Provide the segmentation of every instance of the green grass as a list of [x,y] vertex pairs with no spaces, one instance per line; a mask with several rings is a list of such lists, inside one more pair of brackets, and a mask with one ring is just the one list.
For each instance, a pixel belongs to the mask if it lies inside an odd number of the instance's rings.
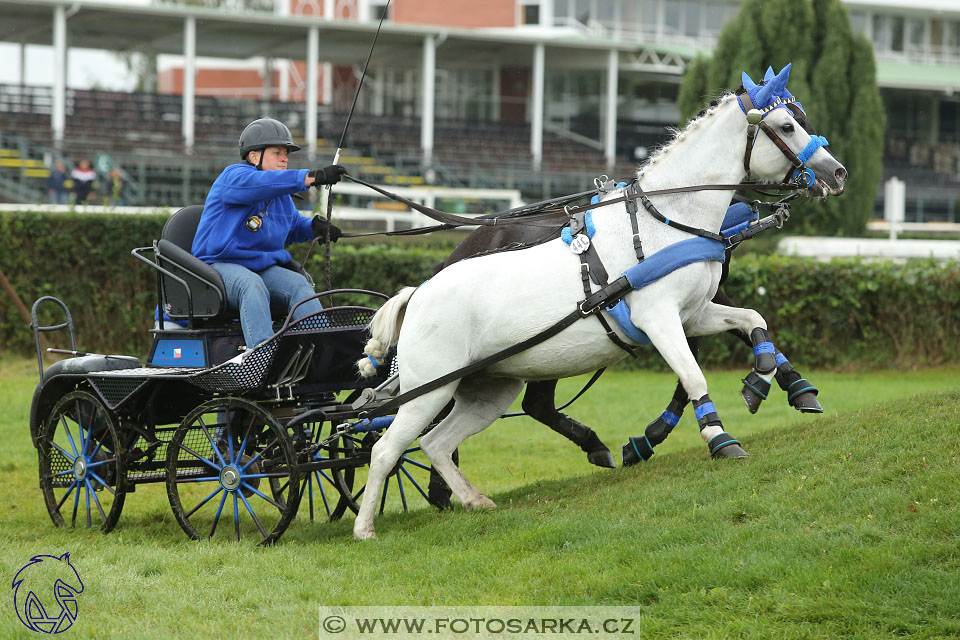
[[[357,545],[351,539],[352,516],[338,523],[312,523],[299,517],[272,549],[232,543],[187,542],[169,511],[162,485],[142,486],[129,496],[117,529],[111,534],[53,528],[37,488],[36,455],[26,434],[29,404],[36,378],[35,362],[11,361],[0,364],[0,436],[5,444],[0,508],[4,537],[0,555],[10,577],[33,555],[69,552],[86,584],[76,625],[66,633],[75,638],[317,637],[317,605],[638,605],[642,610],[635,638],[960,638],[960,368],[851,374],[805,372],[822,390],[823,416],[802,415],[789,408],[779,390],[751,417],[739,397],[739,373],[708,373],[711,394],[728,428],[753,456],[744,461],[711,461],[689,414],[649,463],[613,471],[591,468],[579,449],[525,418],[502,420],[461,448],[461,463],[466,475],[500,505],[496,511],[439,513],[427,508],[377,519],[379,540]],[[595,428],[619,459],[620,446],[663,409],[675,383],[669,374],[610,372],[569,413]],[[15,619],[10,598],[0,621],[0,638],[34,636]],[[562,383],[560,397],[569,397],[583,380]]]

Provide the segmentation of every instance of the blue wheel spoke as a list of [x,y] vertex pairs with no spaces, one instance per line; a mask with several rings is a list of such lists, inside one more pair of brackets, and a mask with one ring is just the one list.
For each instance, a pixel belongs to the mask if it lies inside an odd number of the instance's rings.
[[116,491],[107,484],[104,480],[94,473],[90,472],[89,475],[95,479],[104,487],[114,495],[116,495]]
[[407,463],[419,468],[427,471],[431,471],[431,467],[412,459],[402,455],[403,462]]
[[58,473],[51,476],[49,477],[53,478],[73,473],[73,469],[69,469]]
[[313,487],[312,478],[308,475],[307,481],[300,488],[299,492],[301,501],[305,492],[308,492],[309,512],[309,517],[312,523],[314,519],[313,504]]
[[429,502],[429,498],[427,494],[408,471],[401,465],[400,469],[407,477],[423,497]]
[[228,493],[224,491],[221,501],[219,505],[211,527],[210,533],[208,537],[212,538],[219,521],[223,508],[225,504]]
[[238,543],[240,539],[239,509],[237,496],[237,492],[233,492],[233,505],[235,532],[235,538]]
[[[98,442],[96,447],[89,457],[93,459],[101,449],[104,441],[100,440],[102,441]],[[106,436],[106,433],[103,435]]]
[[238,452],[238,456],[242,455],[242,452],[245,450],[247,442],[255,420],[255,415],[251,415],[250,424],[249,424]]
[[78,482],[77,489],[75,494],[75,498],[74,505],[71,522],[71,526],[75,527],[77,514],[79,506],[79,501],[81,490],[82,490]]
[[215,491],[210,494],[192,509],[184,515],[187,519],[196,512],[200,508],[214,497],[224,489],[220,485]]
[[[82,422],[83,422],[80,407],[79,397],[75,402],[76,417],[76,421],[78,428],[81,446],[80,453],[84,453],[86,449],[86,443],[87,441],[84,437]],[[92,414],[91,416],[91,422],[92,420]]]
[[90,485],[89,480],[86,480],[86,482],[88,489],[92,495],[103,521],[105,522],[107,518],[105,513],[99,500],[96,493]]
[[92,488],[89,483],[89,479],[84,481],[85,488],[84,492],[85,496],[87,523],[88,528],[92,527],[91,512],[90,496],[92,492]]
[[190,478],[178,478],[176,481],[177,483],[202,482],[219,481],[219,476],[212,477]]
[[255,488],[251,485],[245,482],[241,481],[241,486],[247,489],[253,493],[259,496],[266,501],[275,507],[279,510],[282,511],[284,507],[272,499],[268,497]]
[[277,444],[278,440],[275,439],[255,455],[241,467],[240,466],[240,471],[245,471],[249,466],[255,462],[267,451]]
[[230,432],[229,424],[230,420],[230,412],[226,410],[226,420],[225,435],[227,440],[229,456],[230,456],[230,463],[232,464],[236,462],[233,445],[233,438]]
[[69,453],[61,447],[55,442],[51,440],[50,445],[56,449],[67,458],[72,462],[74,462],[77,456]]
[[[221,467],[227,464],[224,460],[207,427],[203,421],[202,415],[197,417],[197,420],[213,451],[220,463]],[[199,458],[203,459],[202,457],[182,445],[179,445],[183,448],[197,456]]]
[[408,508],[404,490],[401,476],[398,473],[397,478],[397,482],[402,504],[404,512],[408,511]]
[[208,458],[202,456],[188,447],[182,444],[183,443],[178,443],[177,445],[179,449],[185,451],[213,469],[218,472],[223,468],[221,467],[226,465],[219,466]]
[[380,511],[381,515],[384,511],[388,492],[389,488],[390,478],[389,475],[385,480],[381,497]]
[[[321,476],[326,477],[326,475],[319,472],[315,472],[318,487],[320,491],[324,504],[327,515],[329,518],[331,511],[329,504],[321,478]],[[332,480],[328,478],[327,479],[333,484]]]
[[57,504],[56,511],[59,512],[62,506],[71,493],[78,485],[78,481],[74,480],[69,489],[64,495],[61,499],[59,503]]
[[68,424],[66,420],[65,413],[61,417],[61,421],[69,441],[74,452],[74,459],[80,455],[80,452],[78,451]]
[[86,468],[90,469],[98,467],[108,463],[115,462],[117,458],[113,458],[107,459],[96,462],[92,464],[88,464]]
[[262,536],[266,538],[268,535],[257,517],[247,499],[242,492],[238,492],[246,508],[250,514]]

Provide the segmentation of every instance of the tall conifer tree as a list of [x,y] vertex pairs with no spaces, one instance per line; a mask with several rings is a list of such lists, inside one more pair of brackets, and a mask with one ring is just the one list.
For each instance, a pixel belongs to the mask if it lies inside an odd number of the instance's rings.
[[820,133],[830,140],[830,149],[848,169],[849,177],[845,195],[822,202],[799,202],[794,205],[795,216],[789,222],[791,231],[835,235],[857,235],[862,233],[873,210],[878,185],[882,177],[882,157],[885,114],[876,81],[876,71],[872,47],[865,38],[852,32],[847,11],[840,0],[744,0],[737,17],[725,26],[710,60],[696,60],[688,70],[680,89],[678,105],[683,121],[695,115],[713,97],[737,87],[742,70],[758,81],[769,65],[778,71],[789,62],[793,63],[788,87],[803,105],[810,120]]

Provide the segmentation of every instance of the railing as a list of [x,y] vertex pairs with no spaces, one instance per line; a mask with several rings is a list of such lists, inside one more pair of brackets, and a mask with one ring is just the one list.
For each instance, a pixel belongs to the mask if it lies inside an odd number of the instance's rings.
[[[342,182],[333,189],[334,198],[333,217],[335,221],[351,221],[367,228],[390,231],[400,228],[409,228],[436,224],[433,220],[385,197],[362,185]],[[398,187],[390,185],[382,185],[385,189],[426,206],[467,216],[481,215],[524,205],[519,191],[514,189],[475,189],[432,187]],[[138,207],[79,205],[19,204],[0,204],[0,212],[31,212],[136,215],[141,214],[173,214],[181,207]],[[317,210],[325,210],[319,203],[314,203]],[[301,211],[305,215],[312,215],[314,211]]]

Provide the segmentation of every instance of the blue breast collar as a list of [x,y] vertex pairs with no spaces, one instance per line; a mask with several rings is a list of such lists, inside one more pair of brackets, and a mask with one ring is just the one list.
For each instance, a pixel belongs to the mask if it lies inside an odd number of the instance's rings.
[[[710,261],[725,262],[725,248],[724,243],[701,237],[694,237],[671,245],[648,257],[642,262],[629,268],[623,273],[634,290],[638,290],[680,268],[698,262]],[[629,340],[638,344],[650,344],[651,342],[644,332],[634,326],[630,319],[630,310],[625,300],[620,300],[615,306],[606,308],[607,313],[615,320]]]

